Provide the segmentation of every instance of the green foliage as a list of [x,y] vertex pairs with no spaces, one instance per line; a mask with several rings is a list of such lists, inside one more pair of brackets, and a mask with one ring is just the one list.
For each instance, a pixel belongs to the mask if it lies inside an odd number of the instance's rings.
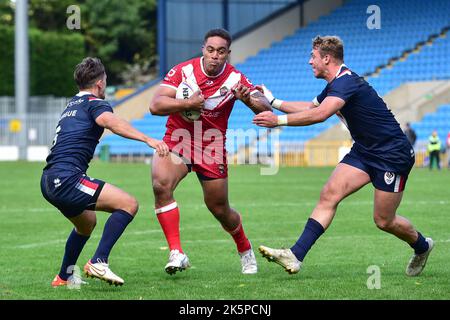
[[13,21],[14,15],[13,6],[10,0],[0,0],[0,26],[11,26],[13,25]]
[[[157,0],[79,0],[74,3],[72,0],[29,0],[28,4],[29,22],[30,29],[35,29],[74,36],[74,41],[78,42],[77,34],[83,36],[86,55],[99,57],[105,65],[108,75],[108,83],[114,85],[121,84],[126,80],[136,81],[143,75],[148,76],[155,73],[157,60],[156,47],[156,22]],[[10,0],[0,0],[0,25],[14,27],[14,3]],[[81,30],[69,30],[66,26],[66,20],[71,15],[67,13],[67,8],[72,5],[80,6]],[[41,75],[34,79],[32,87],[35,92],[50,92],[45,84],[39,80]],[[42,70],[42,66],[49,64],[52,60],[39,57],[40,66],[30,66],[34,69]],[[0,92],[10,92],[12,84],[6,86],[2,85]],[[65,56],[61,55],[53,61],[65,60]],[[9,57],[2,57],[0,63],[8,61]],[[66,47],[56,46],[64,50],[60,53],[65,53]],[[64,70],[62,77],[68,75]],[[51,58],[55,58],[55,54],[50,54]],[[2,39],[8,35],[1,34]],[[41,46],[34,44],[38,50]],[[52,35],[46,39],[56,37]],[[45,88],[39,88],[42,84]],[[41,76],[46,80],[45,75]]]
[[45,95],[52,94],[56,96],[72,96],[77,90],[76,85],[73,79],[73,72],[76,65],[84,58],[84,39],[79,33],[64,34],[34,30],[30,30],[30,50],[31,54],[30,69],[30,91],[32,95]]
[[[77,89],[73,79],[73,72],[76,65],[81,61],[85,54],[84,41],[83,37],[79,33],[63,34],[52,32],[45,32],[31,28],[29,32],[30,60],[30,95],[42,95],[71,96]],[[2,53],[0,57],[0,95],[14,95],[14,31],[12,27],[0,27],[0,42],[2,45]]]
[[0,63],[0,96],[9,95],[9,96],[14,95],[14,30],[10,27],[0,26],[0,42],[1,46]]
[[72,5],[79,5],[85,2],[84,0],[79,0],[75,1],[71,0],[29,0],[28,9],[29,7],[29,21],[30,27],[46,31],[54,31],[66,33],[71,33],[72,31],[67,29],[66,24],[67,17],[70,15],[66,13],[68,7]]
[[81,6],[82,18],[82,23],[81,30],[85,36],[89,55],[100,57],[107,68],[110,83],[119,83],[122,79],[122,74],[129,66],[137,64],[142,65],[146,64],[150,67],[154,66],[156,51],[156,0],[136,0],[132,1],[112,0],[86,0],[85,4]]

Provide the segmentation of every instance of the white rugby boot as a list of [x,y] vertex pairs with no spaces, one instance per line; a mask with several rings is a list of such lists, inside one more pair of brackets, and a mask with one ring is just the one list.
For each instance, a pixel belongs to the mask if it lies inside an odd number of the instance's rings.
[[87,277],[97,278],[107,282],[111,285],[120,286],[124,284],[124,280],[112,272],[108,264],[101,261],[94,263],[90,260],[89,260],[84,267],[84,272]]
[[274,262],[284,267],[286,271],[290,274],[294,274],[299,272],[302,262],[297,259],[290,249],[274,249],[261,245],[259,248],[260,253],[270,262]]
[[188,257],[183,253],[176,249],[170,251],[169,260],[165,267],[165,271],[169,274],[172,275],[176,273],[178,271],[182,272],[181,271],[185,270],[191,266]]
[[422,272],[425,267],[428,257],[434,246],[434,241],[430,238],[429,238],[424,239],[428,242],[429,246],[428,250],[425,252],[421,254],[414,254],[411,258],[407,266],[406,270],[406,274],[409,276],[417,276]]
[[252,248],[251,248],[245,252],[239,253],[241,261],[242,269],[242,273],[245,274],[256,274],[258,270],[257,265],[256,258]]

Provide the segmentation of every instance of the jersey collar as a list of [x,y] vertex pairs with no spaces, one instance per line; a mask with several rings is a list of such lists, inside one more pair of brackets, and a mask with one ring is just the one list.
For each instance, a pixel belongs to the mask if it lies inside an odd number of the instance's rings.
[[341,64],[338,71],[337,72],[335,76],[336,79],[340,73],[341,73],[343,68],[347,68],[348,70],[348,68],[345,64]]
[[79,97],[86,95],[93,95],[92,93],[85,91],[81,91],[77,94],[75,95]]
[[227,65],[227,62],[225,62],[225,63],[223,67],[223,68],[219,74],[215,76],[211,76],[209,75],[205,72],[203,63],[204,57],[201,57],[200,59],[200,63],[201,69],[204,75],[210,78],[216,78],[220,76],[224,72]]

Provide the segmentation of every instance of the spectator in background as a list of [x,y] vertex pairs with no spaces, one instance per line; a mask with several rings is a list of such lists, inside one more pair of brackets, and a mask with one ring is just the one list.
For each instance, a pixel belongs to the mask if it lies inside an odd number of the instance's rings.
[[437,165],[437,169],[440,170],[440,160],[441,142],[438,135],[436,130],[434,130],[428,140],[428,144],[427,148],[429,155],[429,169],[432,170],[434,160],[436,160]]
[[404,132],[408,140],[414,148],[415,142],[417,138],[416,134],[413,128],[411,127],[409,122],[406,123],[406,128]]

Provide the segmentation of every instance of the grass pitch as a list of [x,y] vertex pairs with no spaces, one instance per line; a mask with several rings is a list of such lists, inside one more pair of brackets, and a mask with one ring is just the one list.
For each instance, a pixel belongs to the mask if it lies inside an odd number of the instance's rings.
[[[310,251],[299,274],[290,276],[278,265],[268,262],[257,253],[259,274],[243,276],[240,272],[240,262],[233,241],[208,211],[203,202],[201,188],[194,173],[190,174],[179,186],[175,195],[181,211],[181,235],[184,251],[189,255],[193,268],[171,277],[163,271],[168,257],[167,244],[154,213],[149,166],[142,164],[110,164],[94,162],[87,174],[118,186],[137,197],[140,204],[139,213],[115,246],[110,257],[111,269],[126,280],[124,287],[115,287],[93,279],[79,290],[69,290],[64,287],[54,289],[49,284],[59,269],[66,239],[72,228],[71,224],[41,196],[39,184],[43,163],[11,163],[1,162],[0,167],[0,198],[1,238],[0,299],[149,299],[153,300],[216,299],[244,300],[249,299],[278,300],[323,299],[450,299],[450,246],[449,185],[450,171],[431,171],[413,168],[402,203],[398,212],[410,219],[418,230],[435,240],[436,246],[421,277],[408,278],[404,272],[412,251],[407,244],[377,229],[372,220],[373,188],[370,184],[342,202],[331,226]],[[245,230],[255,249],[261,244],[274,247],[290,247],[297,239],[318,198],[322,186],[326,181],[333,168],[281,168],[278,174],[273,176],[262,176],[257,166],[232,166],[229,170],[229,191],[231,205],[242,214]],[[108,214],[99,212],[97,227],[85,247],[78,262],[80,269],[93,254],[100,238]],[[367,289],[373,266],[380,270],[380,289]]]

